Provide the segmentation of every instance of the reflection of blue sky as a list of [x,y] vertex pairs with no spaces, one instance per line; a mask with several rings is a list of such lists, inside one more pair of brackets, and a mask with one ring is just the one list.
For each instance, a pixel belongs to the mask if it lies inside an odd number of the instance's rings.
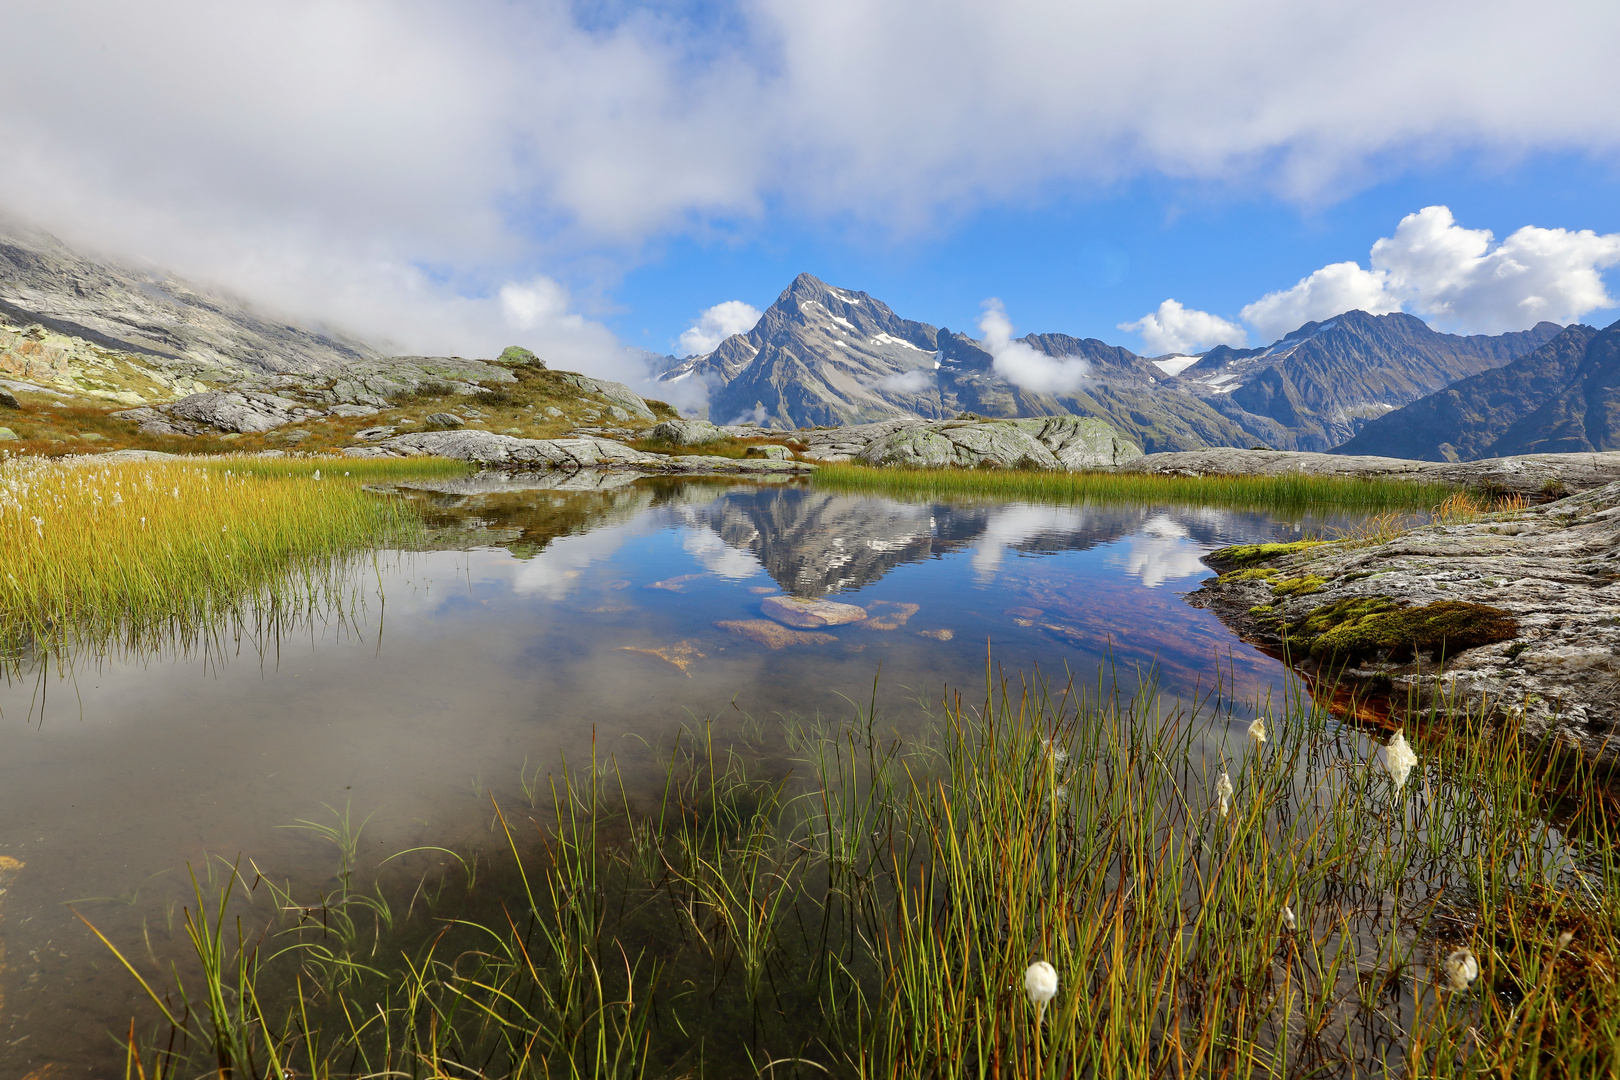
[[1167,515],[1161,514],[1149,519],[1140,530],[1112,546],[1108,559],[1110,564],[1120,566],[1129,574],[1139,577],[1147,588],[1155,588],[1165,583],[1211,572],[1201,559],[1212,547],[1193,540],[1187,528]]

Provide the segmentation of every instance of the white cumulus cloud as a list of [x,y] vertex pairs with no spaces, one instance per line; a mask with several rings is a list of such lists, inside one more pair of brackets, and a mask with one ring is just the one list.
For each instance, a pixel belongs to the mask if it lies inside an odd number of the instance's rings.
[[1134,322],[1118,324],[1118,329],[1139,332],[1149,354],[1187,354],[1223,344],[1236,348],[1247,346],[1247,334],[1241,326],[1213,314],[1185,307],[1175,299],[1165,299],[1157,310]]
[[760,310],[740,300],[729,300],[705,309],[689,328],[678,338],[678,355],[687,356],[712,352],[725,339],[735,334],[745,333],[753,328],[761,316]]
[[1083,357],[1053,357],[1040,352],[1023,342],[1011,339],[1013,329],[1000,299],[992,298],[983,303],[984,311],[979,324],[985,349],[992,355],[995,371],[1020,388],[1034,392],[1062,393],[1075,391],[1089,377],[1090,365]]
[[1421,316],[1443,330],[1465,333],[1496,333],[1527,328],[1539,321],[1573,322],[1590,311],[1617,306],[1605,286],[1601,271],[1620,262],[1620,235],[1524,226],[1496,244],[1491,230],[1459,227],[1447,206],[1430,206],[1403,218],[1392,235],[1373,243],[1367,268],[1348,261],[1323,267],[1288,289],[1270,293],[1244,308],[1241,316],[1268,339],[1277,339],[1305,322],[1319,321],[1353,308],[1379,314],[1404,310]]

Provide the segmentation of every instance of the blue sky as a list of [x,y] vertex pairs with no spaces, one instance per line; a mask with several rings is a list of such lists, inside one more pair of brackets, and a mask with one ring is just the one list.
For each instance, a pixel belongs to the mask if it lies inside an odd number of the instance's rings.
[[[720,300],[740,299],[763,310],[800,271],[875,295],[903,316],[974,333],[985,298],[1000,297],[1021,332],[1062,332],[1142,349],[1140,333],[1117,329],[1170,299],[1235,320],[1243,307],[1268,292],[1291,286],[1321,266],[1349,259],[1367,264],[1369,249],[1405,216],[1428,205],[1447,205],[1463,227],[1491,229],[1498,240],[1524,225],[1620,233],[1620,165],[1611,159],[1565,152],[1537,154],[1517,162],[1492,162],[1476,154],[1402,171],[1351,195],[1314,206],[1151,176],[1105,191],[1054,193],[1050,198],[989,206],[910,237],[873,236],[858,227],[773,221],[724,240],[684,239],[663,243],[646,263],[629,272],[613,296],[621,307],[604,318],[626,341],[659,351],[669,350],[699,312]],[[1607,324],[1620,314],[1612,306],[1588,312],[1583,321]]]
[[[1612,322],[1620,283],[1619,5],[1595,0],[1317,0],[1150,0],[1129,4],[1059,0],[713,0],[301,2],[63,0],[13,5],[7,32],[30,43],[0,68],[1,217],[47,228],[71,242],[242,296],[275,315],[345,331],[398,351],[482,355],[521,342],[560,366],[637,381],[647,373],[637,350],[666,351],[717,304],[730,327],[745,305],[762,309],[801,270],[879,296],[904,315],[972,332],[992,296],[1020,331],[1063,331],[1154,352],[1267,340],[1338,305],[1411,311],[1450,331],[1499,333],[1545,317]],[[63,56],[84,60],[63,80]]]

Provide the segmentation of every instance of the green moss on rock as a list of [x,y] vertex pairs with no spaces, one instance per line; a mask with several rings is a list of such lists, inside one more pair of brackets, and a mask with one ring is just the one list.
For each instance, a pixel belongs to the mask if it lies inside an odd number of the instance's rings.
[[[1310,652],[1313,657],[1348,661],[1385,653],[1393,659],[1405,659],[1419,652],[1454,654],[1467,649],[1508,640],[1518,635],[1518,624],[1510,613],[1487,605],[1455,601],[1440,601],[1420,607],[1367,610],[1359,614],[1346,600],[1330,609],[1318,609],[1298,627],[1302,636],[1312,637]],[[1317,634],[1311,634],[1313,620],[1325,630]],[[1386,598],[1363,598],[1391,604]]]
[[1300,596],[1308,595],[1320,591],[1327,583],[1327,579],[1311,573],[1298,577],[1275,580],[1271,582],[1273,594],[1279,597]]
[[1329,542],[1318,540],[1304,540],[1288,543],[1276,543],[1235,545],[1217,549],[1208,557],[1215,563],[1246,567],[1296,553]]

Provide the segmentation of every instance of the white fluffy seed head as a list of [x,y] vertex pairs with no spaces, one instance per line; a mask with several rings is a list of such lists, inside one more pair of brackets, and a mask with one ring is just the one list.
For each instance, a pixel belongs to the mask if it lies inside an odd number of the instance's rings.
[[1285,904],[1282,913],[1282,919],[1287,930],[1294,931],[1297,927],[1297,918],[1289,905]]
[[1267,742],[1268,734],[1263,718],[1256,717],[1247,728],[1247,733],[1254,746],[1258,750]]
[[1418,757],[1405,740],[1402,730],[1397,730],[1381,751],[1382,764],[1398,791],[1402,789],[1411,771],[1418,764]]
[[1478,966],[1477,959],[1468,947],[1464,946],[1450,953],[1442,963],[1448,986],[1455,991],[1465,991],[1478,975]]
[[1223,770],[1215,785],[1215,792],[1217,797],[1219,813],[1223,818],[1229,814],[1234,793],[1234,788],[1227,772]]
[[1043,1006],[1054,998],[1058,989],[1058,976],[1054,967],[1045,960],[1037,960],[1027,968],[1024,977],[1024,986],[1031,1002],[1038,1007]]

